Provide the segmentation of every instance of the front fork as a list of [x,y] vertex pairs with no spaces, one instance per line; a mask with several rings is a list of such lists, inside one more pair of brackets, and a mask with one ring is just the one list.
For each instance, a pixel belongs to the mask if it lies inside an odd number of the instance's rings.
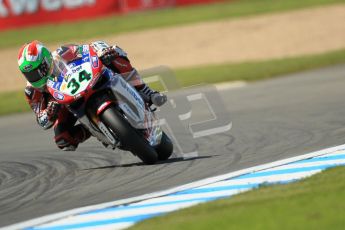
[[110,142],[111,144],[114,148],[118,146],[119,141],[115,139],[113,134],[112,133],[103,122],[99,119],[99,115],[108,108],[108,107],[113,105],[115,103],[112,101],[106,101],[102,103],[97,110],[96,114],[98,119],[95,121],[98,126],[99,130],[105,135]]
[[114,148],[118,147],[119,142],[116,137],[113,133],[99,118],[100,114],[101,114],[107,109],[111,106],[115,106],[117,102],[116,102],[115,98],[112,97],[110,93],[105,91],[100,91],[102,92],[97,93],[90,98],[85,106],[86,110],[85,111],[87,116],[81,119],[80,118],[80,122],[87,126],[92,134],[100,141],[104,144],[110,145]]

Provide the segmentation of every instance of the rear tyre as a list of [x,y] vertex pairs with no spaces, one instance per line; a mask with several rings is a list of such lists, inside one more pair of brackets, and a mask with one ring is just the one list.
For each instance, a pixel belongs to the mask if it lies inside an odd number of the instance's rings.
[[138,133],[136,131],[120,113],[115,107],[111,106],[103,112],[100,116],[100,118],[117,136],[120,140],[121,144],[130,150],[133,154],[137,156],[146,164],[153,164],[158,161],[158,157],[156,152],[154,148],[150,146],[146,139]]
[[161,161],[169,159],[173,152],[173,145],[171,140],[163,131],[161,142],[158,146],[155,147],[156,151],[158,154],[158,160],[162,160]]

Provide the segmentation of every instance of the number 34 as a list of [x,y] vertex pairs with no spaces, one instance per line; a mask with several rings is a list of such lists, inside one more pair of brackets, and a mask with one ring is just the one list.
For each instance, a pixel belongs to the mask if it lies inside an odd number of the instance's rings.
[[71,79],[71,81],[67,84],[67,88],[72,88],[71,93],[72,94],[74,94],[79,90],[80,86],[80,82],[83,82],[85,80],[89,81],[91,78],[91,74],[88,73],[84,70],[79,73],[79,82],[77,82],[77,80],[75,78]]

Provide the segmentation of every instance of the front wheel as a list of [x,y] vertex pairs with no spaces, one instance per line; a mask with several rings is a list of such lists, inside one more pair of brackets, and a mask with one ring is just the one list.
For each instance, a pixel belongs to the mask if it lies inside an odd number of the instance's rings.
[[158,154],[158,160],[165,160],[169,159],[173,152],[173,146],[172,142],[168,136],[163,131],[161,141],[159,145],[155,147],[156,150]]
[[123,145],[128,149],[135,155],[139,157],[145,164],[155,164],[158,160],[158,156],[156,150],[148,143],[146,139],[138,133],[136,131],[120,113],[115,107],[111,106],[103,112],[100,116],[100,118],[104,124],[112,130],[119,139],[122,145]]

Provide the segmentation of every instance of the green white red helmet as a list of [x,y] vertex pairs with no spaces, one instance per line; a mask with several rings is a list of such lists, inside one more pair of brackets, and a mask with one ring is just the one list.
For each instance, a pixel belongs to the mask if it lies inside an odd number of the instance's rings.
[[51,76],[53,69],[53,60],[51,52],[41,43],[38,41],[33,41],[27,44],[26,44],[20,49],[18,57],[18,62],[19,68],[27,80],[33,87],[37,88],[41,88],[45,86],[49,77]]

